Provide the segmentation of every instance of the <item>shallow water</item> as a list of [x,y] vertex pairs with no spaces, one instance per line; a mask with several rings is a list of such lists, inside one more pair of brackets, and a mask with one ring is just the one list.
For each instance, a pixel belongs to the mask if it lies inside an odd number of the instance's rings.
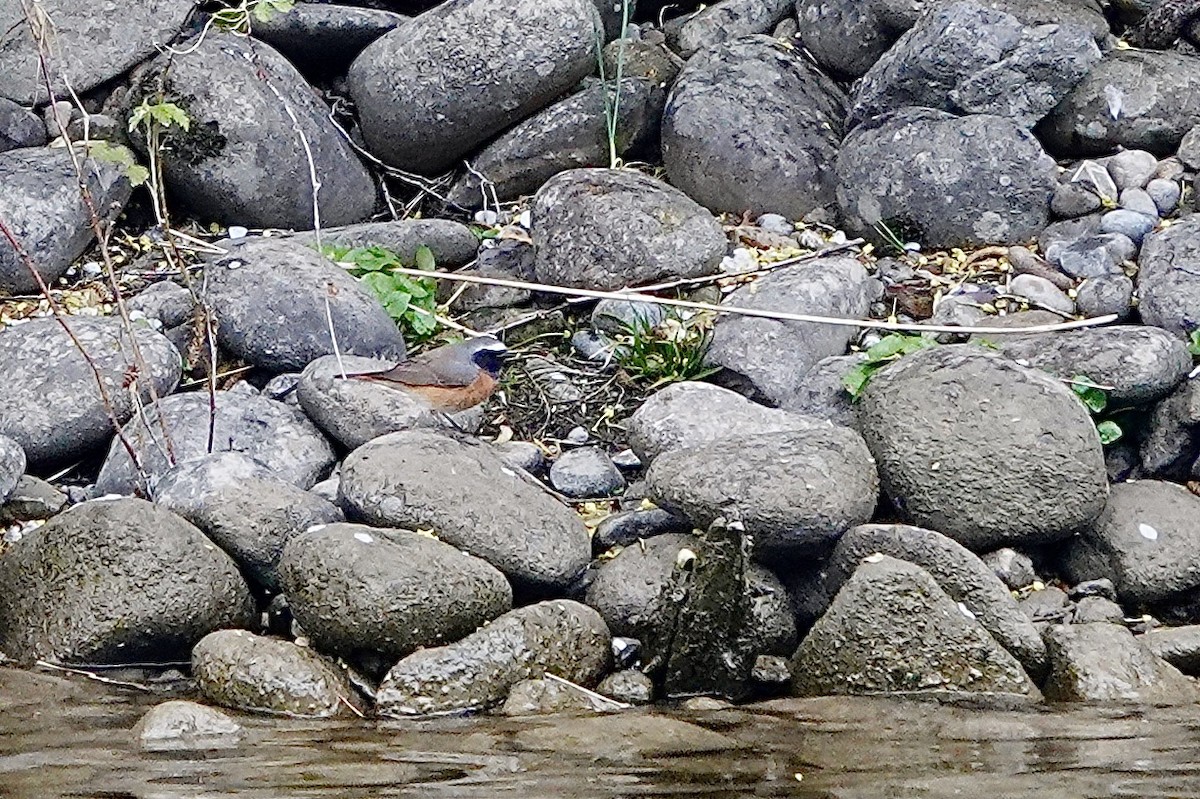
[[854,798],[931,797],[1078,799],[1082,797],[1200,797],[1200,709],[1109,707],[991,710],[882,699],[781,700],[746,707],[697,713],[631,712],[599,717],[480,718],[401,722],[294,720],[243,716],[247,735],[237,748],[205,752],[147,753],[139,750],[128,733],[145,709],[164,698],[76,679],[0,670],[0,798],[87,797],[157,799],[232,797],[251,799],[393,797],[571,799],[582,797],[823,797]]

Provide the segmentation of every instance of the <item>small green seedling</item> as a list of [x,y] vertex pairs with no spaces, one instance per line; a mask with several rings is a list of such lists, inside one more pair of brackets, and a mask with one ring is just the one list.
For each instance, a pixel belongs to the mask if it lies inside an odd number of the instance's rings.
[[294,0],[242,0],[235,5],[227,3],[227,7],[214,12],[211,18],[213,26],[220,30],[241,35],[250,35],[253,22],[266,22],[278,14],[286,13],[294,7]]
[[625,324],[623,333],[617,336],[618,345],[614,352],[614,358],[625,371],[636,379],[649,384],[646,390],[651,390],[672,382],[702,379],[717,372],[721,368],[706,365],[706,356],[711,342],[712,316],[705,313],[685,314],[671,311],[665,320],[656,325],[638,315],[632,324]]
[[889,363],[915,352],[938,345],[935,340],[919,335],[911,335],[899,333],[893,333],[882,338],[865,351],[865,360],[857,364],[842,377],[842,383],[855,402],[860,398],[872,376]]
[[146,183],[150,176],[150,170],[138,163],[133,153],[129,148],[119,145],[114,145],[104,140],[95,140],[87,143],[87,155],[96,160],[115,164],[121,168],[132,186],[136,187]]
[[191,122],[190,118],[184,110],[174,103],[169,102],[151,103],[148,98],[143,100],[141,104],[132,110],[128,125],[128,131],[133,132],[143,125],[148,127],[157,126],[164,129],[176,126],[185,131],[189,130]]
[[[321,249],[322,254],[341,265],[371,291],[410,341],[423,341],[431,337],[437,330],[436,307],[436,280],[411,277],[391,272],[394,268],[407,266],[394,251],[379,246],[361,247],[349,247],[325,244]],[[425,245],[415,251],[415,267],[421,270],[433,272],[436,264],[432,251]]]
[[1076,376],[1068,382],[1074,392],[1081,400],[1092,416],[1103,445],[1107,446],[1116,442],[1123,436],[1123,431],[1119,424],[1110,418],[1105,418],[1105,412],[1109,406],[1108,395],[1106,390],[1084,376]]
[[1191,331],[1189,335],[1188,348],[1189,352],[1195,357],[1200,357],[1200,327]]

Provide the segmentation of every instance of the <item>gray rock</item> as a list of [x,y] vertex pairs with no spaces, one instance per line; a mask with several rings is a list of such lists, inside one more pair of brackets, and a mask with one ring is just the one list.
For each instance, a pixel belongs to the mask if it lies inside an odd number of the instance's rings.
[[670,450],[701,445],[729,436],[788,431],[809,431],[823,427],[825,423],[818,419],[756,404],[733,391],[703,382],[684,381],[671,384],[651,396],[630,418],[627,425],[630,446],[644,462],[651,462],[662,453]]
[[735,508],[759,558],[768,562],[782,552],[822,545],[836,540],[844,531],[871,518],[878,500],[878,479],[870,453],[857,432],[830,424],[809,430],[726,437],[714,442],[669,451],[655,458],[646,475],[649,491],[656,503],[689,519],[695,526],[703,528]]
[[613,335],[626,334],[632,329],[657,327],[669,317],[664,306],[653,303],[627,301],[612,299],[603,299],[596,304],[590,317],[592,326],[597,330]]
[[1120,605],[1107,598],[1094,596],[1080,598],[1076,604],[1071,617],[1071,624],[1084,624],[1097,623],[1122,624],[1125,614]]
[[[322,245],[352,248],[359,247],[381,247],[394,253],[402,264],[410,267],[415,265],[418,249],[428,247],[438,267],[454,267],[463,266],[475,260],[479,246],[479,240],[468,226],[460,222],[446,219],[402,219],[380,222],[369,222],[322,229],[321,234]],[[316,238],[314,232],[299,232],[287,237],[310,246],[316,245]]]
[[1106,447],[1105,452],[1106,469],[1110,483],[1123,482],[1143,476],[1137,448],[1127,440],[1121,440]]
[[[982,114],[959,118],[944,112],[925,109],[908,109],[890,113],[849,133],[837,158],[838,196],[848,233],[880,238],[875,226],[881,224],[918,231],[921,244],[931,247],[1021,243],[1037,234],[1048,222],[1050,200],[1056,186],[1055,165],[1032,134],[1006,119]],[[919,159],[938,163],[937,170],[913,170],[910,164]]]
[[511,469],[520,469],[530,474],[537,474],[544,469],[546,461],[546,455],[539,446],[531,442],[523,441],[510,441],[496,445],[497,453],[504,465]]
[[698,51],[740,37],[755,34],[765,34],[771,31],[777,23],[793,12],[794,0],[721,0],[693,13],[671,20],[664,28],[668,43],[684,58],[689,58]]
[[524,472],[507,468],[492,448],[482,442],[453,439],[430,431],[415,430],[388,434],[359,447],[344,460],[341,475],[340,498],[349,515],[380,527],[432,528],[440,539],[487,561],[505,573],[519,590],[543,592],[564,590],[583,570],[590,560],[590,545],[584,524],[572,510],[558,503]]
[[654,685],[650,677],[635,669],[627,669],[607,675],[599,684],[596,689],[599,694],[633,705],[645,705],[651,703],[654,697]]
[[113,663],[172,660],[185,656],[194,643],[212,630],[246,625],[253,620],[254,608],[250,593],[234,562],[194,527],[168,511],[141,500],[121,499],[81,503],[8,545],[0,562],[0,581],[6,588],[0,595],[0,652],[21,663],[43,658],[54,662]]
[[513,736],[514,745],[526,752],[538,752],[550,757],[561,751],[565,742],[570,744],[572,751],[592,762],[621,763],[651,762],[663,758],[682,758],[694,762],[705,758],[706,753],[730,752],[738,758],[750,748],[729,736],[678,719],[646,713],[619,713],[574,718],[569,716],[548,719],[537,725],[526,725]]
[[[928,572],[915,565],[882,555],[860,565],[802,642],[792,661],[793,680],[792,692],[797,695],[904,693],[936,691],[1002,693],[1037,696],[1037,689],[1015,658],[1000,646],[979,623],[942,590]],[[922,624],[912,624],[914,617],[922,620]]]
[[1165,217],[1170,215],[1177,209],[1181,196],[1181,187],[1178,180],[1155,178],[1146,185],[1146,192],[1150,197],[1156,208],[1159,216]]
[[668,47],[662,37],[637,39],[627,38],[608,42],[603,51],[604,75],[615,76],[620,62],[622,75],[645,79],[658,89],[669,89],[685,61]]
[[991,340],[997,352],[1022,364],[1048,372],[1063,380],[1083,376],[1104,387],[1110,404],[1116,406],[1135,405],[1164,397],[1184,380],[1192,367],[1192,357],[1182,341],[1159,328],[1129,325],[1110,326],[1052,333],[995,336]]
[[7,503],[17,487],[21,478],[24,474],[27,465],[25,453],[20,444],[8,436],[0,435],[0,505]]
[[571,600],[552,600],[508,612],[484,628],[451,645],[421,650],[401,660],[388,672],[376,695],[378,712],[384,716],[443,713],[482,709],[503,701],[515,683],[550,673],[585,687],[596,683],[609,665],[611,636],[604,622],[595,610]]
[[1018,590],[1032,584],[1038,577],[1031,558],[1027,555],[1014,549],[1004,547],[982,555],[981,559],[1003,583],[1013,590]]
[[607,290],[680,277],[694,277],[715,272],[728,243],[717,219],[676,188],[634,170],[579,169],[560,173],[543,185],[534,199],[531,234],[535,243],[535,271],[539,282]]
[[855,88],[849,122],[851,126],[902,107],[920,107],[988,114],[1008,118],[1025,128],[1031,128],[1062,99],[1102,56],[1090,32],[1068,24],[1027,28],[1014,15],[967,2],[933,4],[866,73]]
[[158,77],[169,69],[169,83],[191,121],[187,131],[167,127],[163,134],[162,163],[167,189],[199,218],[249,227],[272,227],[310,230],[314,224],[312,168],[320,181],[318,197],[321,225],[342,225],[366,219],[375,208],[376,190],[372,178],[347,141],[329,119],[330,111],[293,66],[265,42],[250,43],[249,39],[208,30],[200,43],[192,41],[179,46],[182,52],[157,59],[130,100],[140,102],[139,92],[157,103]]
[[1076,181],[1069,181],[1058,184],[1051,200],[1051,210],[1057,217],[1076,218],[1100,210],[1103,204],[1101,197],[1092,189]]
[[89,208],[80,189],[80,180],[85,181],[95,209],[102,222],[112,221],[120,214],[131,195],[131,186],[121,167],[114,163],[79,155],[81,175],[77,175],[69,155],[64,149],[38,148],[18,149],[0,153],[0,216],[29,260],[13,247],[7,236],[0,237],[0,294],[26,294],[39,292],[39,284],[29,266],[51,287],[95,239]]
[[1200,112],[1190,100],[1200,88],[1200,61],[1183,53],[1112,49],[1044,120],[1039,132],[1048,149],[1058,156],[1103,155],[1119,146],[1130,149],[1142,149],[1158,155],[1169,155],[1176,151],[1185,133],[1200,121]]
[[[725,368],[719,380],[754,398],[789,409],[800,390],[805,374],[823,358],[843,354],[855,332],[853,328],[806,322],[786,321],[729,314],[720,318],[715,325],[706,361]],[[867,272],[855,258],[847,256],[830,256],[806,263],[777,270],[726,296],[724,303],[740,307],[856,319],[867,317],[873,292],[873,284]]]
[[829,421],[840,426],[854,428],[857,424],[857,413],[855,405],[843,382],[843,378],[863,360],[861,354],[836,355],[821,359],[805,373],[796,389],[782,405],[786,410]]
[[1139,449],[1141,464],[1147,475],[1159,477],[1182,478],[1187,474],[1196,458],[1197,452],[1196,429],[1200,424],[1200,382],[1193,378],[1184,382],[1169,396],[1153,407],[1146,422]]
[[832,222],[835,205],[833,165],[843,130],[845,97],[838,87],[800,55],[766,36],[744,36],[704,50],[691,59],[674,84],[663,116],[662,135],[663,161],[670,181],[713,212],[750,213],[775,212],[795,220],[814,212]]
[[980,558],[949,538],[933,531],[905,525],[868,524],[852,528],[839,539],[824,571],[824,585],[831,600],[837,594],[865,560],[877,552],[918,566],[928,572],[949,598],[965,607],[990,635],[1020,662],[1030,675],[1041,677],[1046,669],[1045,647],[1037,630],[1018,606],[1009,590]]
[[672,533],[690,533],[694,526],[687,520],[664,509],[654,508],[618,512],[603,519],[595,528],[592,535],[592,548],[594,554],[599,555],[615,547],[624,547],[635,543],[640,539],[647,539],[660,535]]
[[217,709],[186,700],[171,700],[156,705],[144,714],[131,733],[143,751],[196,751],[236,748],[244,736],[244,729],[228,715]]
[[1200,277],[1190,265],[1200,258],[1200,218],[1187,218],[1164,229],[1153,232],[1146,237],[1139,259],[1138,287],[1140,313],[1144,323],[1158,326],[1185,337],[1200,325]]
[[513,685],[505,701],[497,711],[500,715],[514,717],[559,714],[580,714],[612,709],[612,704],[599,699],[595,699],[572,686],[550,677],[544,676],[536,679],[522,680]]
[[1046,374],[968,345],[934,347],[906,356],[873,375],[860,401],[860,429],[877,462],[883,489],[894,505],[917,525],[939,531],[975,551],[986,551],[999,546],[1046,543],[1066,538],[1091,523],[1103,510],[1107,488],[1103,449],[1087,409],[1065,385]]
[[1064,622],[1070,614],[1072,606],[1066,593],[1056,586],[1047,586],[1042,589],[1033,591],[1021,599],[1019,604],[1022,610],[1035,624],[1058,623]]
[[40,146],[46,143],[46,130],[40,119],[34,114],[15,102],[4,97],[0,97],[0,152],[15,149]]
[[449,544],[408,530],[378,529],[356,524],[334,524],[311,529],[288,541],[280,566],[281,580],[294,618],[319,650],[348,659],[372,652],[390,664],[418,649],[456,641],[512,608],[512,589],[502,573],[481,560],[461,552]]
[[1177,152],[1177,157],[1183,164],[1193,170],[1200,169],[1200,123],[1190,128],[1181,140]]
[[625,479],[607,454],[599,447],[585,447],[564,452],[556,459],[549,470],[549,479],[553,488],[569,498],[591,498],[612,496],[621,492],[625,487]]
[[1106,159],[1104,163],[1118,190],[1123,191],[1132,188],[1144,188],[1152,177],[1158,165],[1157,158],[1151,153],[1144,150],[1126,149]]
[[152,284],[127,301],[126,305],[131,314],[140,313],[146,317],[157,321],[165,328],[174,328],[191,321],[196,313],[196,304],[192,294],[187,288],[171,280],[162,280]]
[[[94,8],[63,0],[39,3],[38,11],[52,30],[52,42],[45,66],[55,94],[65,96],[68,88],[82,95],[93,88],[116,78],[158,51],[155,45],[169,43],[185,24],[193,10],[192,0],[170,0],[149,4],[136,0],[116,0],[103,10],[109,19],[122,21],[118,27],[96,22]],[[0,28],[8,32],[0,56],[0,73],[8,76],[0,90],[4,96],[21,103],[45,103],[46,92],[39,60],[38,35],[29,30],[21,2],[5,2],[0,8]],[[101,26],[107,35],[97,35]]]
[[1101,232],[1108,234],[1118,234],[1126,236],[1136,244],[1140,244],[1146,235],[1154,229],[1159,221],[1156,215],[1150,215],[1121,208],[1106,212],[1101,219]]
[[622,78],[619,91],[615,86],[593,85],[554,104],[502,134],[469,161],[471,169],[458,180],[446,195],[449,202],[471,208],[493,205],[533,194],[548,180],[560,172],[576,168],[609,166],[611,154],[608,141],[606,108],[615,107],[618,115],[615,154],[621,156],[657,134],[663,92],[639,78]]
[[220,452],[209,456],[183,462],[166,472],[154,487],[152,500],[195,525],[230,555],[246,575],[258,585],[273,592],[280,591],[278,567],[286,543],[314,525],[340,522],[344,518],[341,510],[331,503],[280,478],[265,466],[238,452]]
[[209,634],[192,650],[192,672],[201,693],[209,702],[241,710],[290,716],[326,718],[360,713],[363,705],[346,675],[333,663],[310,649],[292,642],[259,636],[244,630],[223,630]]
[[318,76],[343,73],[355,56],[376,39],[406,22],[408,17],[386,11],[329,3],[314,3],[308,2],[289,7],[286,12],[272,14],[266,20],[254,19],[252,35],[273,47],[304,71]]
[[1022,274],[1013,277],[1009,284],[1009,291],[1016,296],[1024,298],[1034,305],[1068,315],[1075,314],[1075,302],[1049,280],[1035,275],[1027,274]]
[[1136,212],[1154,218],[1158,218],[1158,207],[1153,199],[1144,188],[1128,188],[1123,190],[1120,195],[1120,207],[1127,210]]
[[405,356],[404,340],[396,325],[375,296],[348,273],[309,247],[284,240],[254,237],[221,243],[229,253],[212,259],[206,268],[206,299],[216,313],[218,343],[243,360],[273,372],[298,371],[320,356],[334,354],[335,348],[343,353],[399,359]]
[[[1077,219],[1061,220],[1054,222],[1038,233],[1036,239],[1047,259],[1053,261],[1051,255],[1053,248],[1064,246],[1086,236],[1099,234],[1100,213],[1085,216]],[[1137,248],[1130,243],[1131,251],[1136,255]]]
[[1047,259],[1058,266],[1065,273],[1075,278],[1090,278],[1122,274],[1122,264],[1137,255],[1137,246],[1124,234],[1085,234],[1073,239],[1054,242],[1048,245],[1042,242]]
[[1200,498],[1175,483],[1146,480],[1113,485],[1104,514],[1079,536],[1072,540],[1064,553],[1063,563],[1067,576],[1074,582],[1105,577],[1114,581],[1120,601],[1136,607],[1147,603],[1165,600],[1200,585],[1200,532],[1194,522],[1200,512]]
[[1134,285],[1131,279],[1122,274],[1101,275],[1084,280],[1079,286],[1076,292],[1076,304],[1079,312],[1085,319],[1112,314],[1117,314],[1120,320],[1126,318],[1131,310]]
[[[103,445],[114,432],[114,424],[105,403],[105,396],[118,423],[125,423],[136,411],[130,389],[124,385],[129,370],[138,367],[137,402],[145,403],[173,392],[182,373],[179,353],[166,338],[144,325],[135,325],[131,336],[118,318],[66,317],[63,321],[86,352],[87,359],[57,320],[47,318],[28,321],[0,331],[0,419],[0,433],[18,442],[31,466],[39,468],[82,456]],[[103,382],[103,393],[97,384],[96,371]]]
[[61,512],[68,502],[68,496],[45,481],[30,475],[23,475],[18,480],[5,502],[0,505],[0,524],[4,525],[21,522],[49,519]]
[[[306,490],[327,475],[335,460],[333,449],[317,428],[300,413],[285,405],[260,396],[231,391],[218,391],[213,396],[214,416],[208,393],[203,392],[172,395],[148,406],[144,413],[124,426],[121,433],[131,444],[144,474],[152,484],[174,465],[215,452],[239,452],[263,464],[284,480]],[[148,487],[121,442],[113,441],[96,481],[97,491],[104,493],[145,493]],[[169,448],[163,440],[164,427],[170,438]],[[210,415],[212,436],[210,449]]]
[[1200,673],[1200,625],[1189,625],[1178,627],[1156,628],[1137,639],[1154,655],[1186,674],[1194,676]]
[[[432,9],[372,43],[355,60],[348,74],[349,90],[358,110],[362,132],[370,150],[389,165],[424,174],[438,174],[495,134],[550,104],[596,67],[596,42],[602,34],[600,18],[593,0],[552,0],[524,5],[518,10],[498,0],[465,0]],[[480,81],[481,68],[488,77]]]
[[1045,638],[1051,662],[1051,672],[1044,686],[1045,698],[1050,701],[1069,702],[1096,701],[1133,701],[1157,704],[1192,704],[1200,695],[1192,682],[1175,668],[1155,656],[1123,626],[1104,623],[1078,625],[1055,625],[1046,632]]

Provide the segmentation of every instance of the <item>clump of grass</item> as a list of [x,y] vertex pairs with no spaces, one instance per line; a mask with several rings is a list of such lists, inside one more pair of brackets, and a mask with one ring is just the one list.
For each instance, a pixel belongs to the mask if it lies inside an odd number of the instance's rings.
[[[438,329],[436,302],[437,282],[430,278],[416,278],[392,272],[394,268],[409,266],[393,251],[380,246],[360,247],[348,247],[336,245],[324,245],[319,248],[323,255],[338,263],[372,292],[411,343],[430,339]],[[436,264],[432,251],[426,246],[421,246],[415,252],[415,265],[419,270],[434,272]]]
[[712,336],[713,315],[706,313],[671,312],[662,322],[655,324],[639,315],[633,323],[624,325],[624,332],[615,336],[618,344],[614,352],[614,358],[624,371],[637,381],[648,384],[647,391],[672,382],[701,379],[717,372],[721,368],[708,365],[706,359]]

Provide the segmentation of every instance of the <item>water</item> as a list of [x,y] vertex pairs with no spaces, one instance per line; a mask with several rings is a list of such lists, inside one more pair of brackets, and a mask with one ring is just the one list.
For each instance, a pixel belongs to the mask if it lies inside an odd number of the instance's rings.
[[971,799],[1080,799],[1084,797],[1200,797],[1200,715],[1195,708],[1084,707],[1048,709],[992,710],[883,699],[780,700],[741,708],[692,713],[639,711],[600,717],[478,718],[394,722],[297,720],[243,716],[247,735],[237,748],[207,752],[153,753],[139,751],[129,732],[145,709],[163,698],[71,678],[0,670],[0,797],[18,799],[73,797],[160,799],[240,799],[419,797],[467,799],[576,799],[584,797],[784,797],[868,799],[967,797]]

